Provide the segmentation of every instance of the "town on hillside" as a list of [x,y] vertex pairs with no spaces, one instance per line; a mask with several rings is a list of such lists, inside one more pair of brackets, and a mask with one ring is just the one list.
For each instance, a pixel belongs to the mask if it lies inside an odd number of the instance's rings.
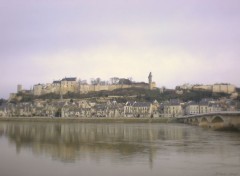
[[[84,94],[91,92],[108,91],[116,90],[117,89],[138,88],[148,89],[151,90],[156,88],[156,83],[152,81],[152,73],[150,72],[148,76],[148,83],[142,82],[135,82],[130,78],[122,78],[114,77],[110,78],[110,81],[104,81],[100,79],[102,78],[91,79],[90,84],[87,83],[87,80],[82,80],[75,77],[66,77],[60,80],[56,80],[51,83],[43,84],[38,84],[34,85],[32,90],[23,90],[22,85],[18,85],[17,88],[18,93],[21,92],[31,94],[35,96],[38,96],[47,94],[52,93],[62,95],[69,93]],[[14,99],[15,98],[17,94],[15,93],[11,93],[10,95],[10,99]]]
[[0,117],[39,117],[90,118],[99,117],[119,118],[123,117],[144,118],[172,118],[187,115],[200,114],[225,111],[237,111],[240,109],[239,96],[238,97],[239,89],[233,85],[224,83],[209,85],[195,85],[185,84],[177,87],[173,90],[157,87],[155,82],[152,81],[152,73],[150,72],[148,76],[148,83],[142,82],[133,82],[131,78],[111,78],[109,82],[100,80],[100,78],[92,79],[89,85],[86,80],[78,80],[74,77],[66,78],[46,84],[38,84],[34,85],[32,90],[24,90],[21,85],[17,85],[17,93],[12,93],[8,101],[0,102]]
[[36,100],[32,102],[7,103],[0,105],[0,117],[77,117],[87,118],[96,117],[108,117],[113,118],[130,117],[143,118],[147,117],[152,118],[161,118],[165,117],[170,118],[186,115],[200,114],[216,112],[227,111],[235,111],[239,110],[239,101],[234,100],[230,99],[223,98],[218,100],[210,99],[203,99],[199,102],[190,101],[188,102],[184,102],[178,99],[172,99],[168,101],[160,102],[156,101],[150,102],[146,102],[128,101],[124,103],[120,103],[116,101],[97,102],[93,102],[85,99],[85,100],[62,99],[56,100]]

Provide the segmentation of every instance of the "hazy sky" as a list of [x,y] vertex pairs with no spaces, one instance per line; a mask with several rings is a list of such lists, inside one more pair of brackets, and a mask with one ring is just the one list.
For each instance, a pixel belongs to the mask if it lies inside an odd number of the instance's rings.
[[16,92],[16,85],[21,83],[26,90],[38,83],[48,83],[66,77],[72,76],[85,79],[100,77],[106,80],[113,76],[122,77],[131,77],[136,81],[146,81],[150,70],[153,74],[153,79],[159,87],[164,86],[171,88],[184,83],[197,83],[210,84],[222,82],[228,82],[240,87],[240,0],[234,0],[1,0],[0,5],[0,60],[1,68],[0,97],[8,98],[10,92]]

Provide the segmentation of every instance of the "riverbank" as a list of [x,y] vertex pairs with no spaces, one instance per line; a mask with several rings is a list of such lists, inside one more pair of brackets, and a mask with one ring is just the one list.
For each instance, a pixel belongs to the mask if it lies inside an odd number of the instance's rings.
[[60,122],[79,123],[167,123],[172,121],[168,118],[59,118],[53,117],[55,118],[45,117],[0,117],[0,123],[1,121],[18,122]]

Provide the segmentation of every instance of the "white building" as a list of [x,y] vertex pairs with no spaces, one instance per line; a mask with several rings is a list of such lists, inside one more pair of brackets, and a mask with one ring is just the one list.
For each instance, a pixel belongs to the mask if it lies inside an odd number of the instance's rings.
[[184,114],[183,111],[184,113],[183,108],[181,102],[178,100],[170,100],[170,102],[165,104],[164,107],[164,117],[170,117],[168,118],[174,117],[178,117],[183,115]]
[[199,114],[200,113],[199,104],[195,102],[192,101],[188,103],[187,104],[185,111],[186,115],[190,115]]

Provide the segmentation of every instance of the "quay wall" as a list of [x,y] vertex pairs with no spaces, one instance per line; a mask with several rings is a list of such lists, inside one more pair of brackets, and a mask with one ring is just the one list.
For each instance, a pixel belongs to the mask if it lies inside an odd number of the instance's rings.
[[1,117],[0,120],[0,122],[57,122],[82,123],[166,123],[170,122],[169,119],[170,118],[128,118],[124,117],[120,118],[59,118],[53,117],[55,118],[43,117]]

